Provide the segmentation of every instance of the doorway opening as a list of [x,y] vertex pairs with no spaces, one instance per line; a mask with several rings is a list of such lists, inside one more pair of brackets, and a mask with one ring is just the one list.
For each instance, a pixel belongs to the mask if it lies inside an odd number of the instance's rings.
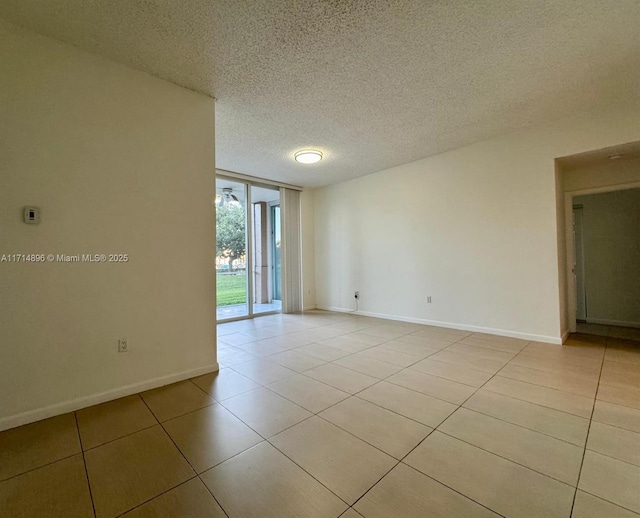
[[280,192],[278,188],[224,177],[216,177],[216,285],[217,303],[216,314],[218,322],[250,318],[257,315],[281,312],[281,273],[280,250],[281,223],[280,214]]
[[564,341],[570,333],[577,332],[640,341],[640,225],[640,141],[610,148],[556,159],[556,180],[558,207],[558,231],[562,336]]

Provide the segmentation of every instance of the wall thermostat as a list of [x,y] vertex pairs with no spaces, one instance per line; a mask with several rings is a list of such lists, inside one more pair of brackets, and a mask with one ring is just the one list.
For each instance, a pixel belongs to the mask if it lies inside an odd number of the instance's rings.
[[24,219],[25,223],[30,224],[39,224],[41,219],[41,213],[39,207],[24,207]]

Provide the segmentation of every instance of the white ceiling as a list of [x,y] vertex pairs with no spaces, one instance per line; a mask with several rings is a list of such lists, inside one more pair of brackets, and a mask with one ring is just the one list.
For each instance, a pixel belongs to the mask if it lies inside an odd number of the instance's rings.
[[[216,133],[217,168],[304,186],[326,185],[405,163],[477,141],[595,107],[626,102],[640,93],[640,0],[245,0],[3,0],[0,4],[0,17],[217,98]],[[303,147],[317,147],[325,153],[325,160],[313,166],[301,166],[292,160],[293,151]]]

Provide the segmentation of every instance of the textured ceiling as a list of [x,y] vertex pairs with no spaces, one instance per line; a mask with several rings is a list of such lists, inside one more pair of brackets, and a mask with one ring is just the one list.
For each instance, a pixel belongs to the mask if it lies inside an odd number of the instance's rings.
[[[1,0],[0,18],[72,44],[217,98],[216,143],[218,168],[304,186],[323,185],[367,174],[490,137],[588,109],[627,101],[640,91],[640,0],[464,0],[420,1],[386,0]],[[293,151],[303,147],[317,147],[325,153],[325,160],[313,166],[301,166],[292,160]]]

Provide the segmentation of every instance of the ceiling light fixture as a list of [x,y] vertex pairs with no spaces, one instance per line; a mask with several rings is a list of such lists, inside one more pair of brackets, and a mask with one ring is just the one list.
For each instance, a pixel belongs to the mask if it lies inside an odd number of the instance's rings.
[[300,163],[305,164],[311,164],[319,162],[323,157],[323,153],[317,150],[308,149],[302,150],[296,152],[294,156],[295,160]]
[[608,158],[611,160],[616,160],[622,157],[624,155],[622,154],[617,154],[613,155],[610,155]]

